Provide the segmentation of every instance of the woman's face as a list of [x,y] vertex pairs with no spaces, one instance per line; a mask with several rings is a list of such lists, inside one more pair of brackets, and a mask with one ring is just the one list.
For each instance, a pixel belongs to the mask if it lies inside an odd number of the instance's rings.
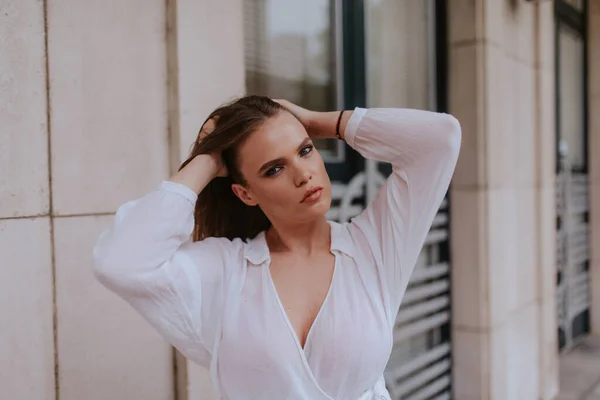
[[245,204],[260,206],[271,222],[280,221],[296,224],[306,222],[325,215],[331,204],[331,184],[322,159],[309,137],[303,125],[289,112],[283,111],[271,118],[260,128],[251,134],[239,149],[239,168],[247,184],[245,187],[234,183],[233,190]]

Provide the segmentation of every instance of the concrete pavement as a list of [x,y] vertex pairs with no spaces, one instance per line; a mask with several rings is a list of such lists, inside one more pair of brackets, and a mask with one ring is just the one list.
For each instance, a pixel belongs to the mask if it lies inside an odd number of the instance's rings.
[[561,356],[559,369],[560,371],[560,389],[559,396],[554,400],[600,400],[600,337],[590,337],[585,339],[574,347],[570,352]]

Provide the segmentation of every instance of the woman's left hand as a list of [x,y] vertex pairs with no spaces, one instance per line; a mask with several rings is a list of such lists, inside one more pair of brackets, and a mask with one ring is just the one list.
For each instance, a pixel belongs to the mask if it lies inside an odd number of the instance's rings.
[[320,113],[318,112],[309,110],[299,106],[289,101],[282,99],[272,99],[281,105],[293,114],[303,125],[307,131],[308,135],[312,138],[316,138],[323,137],[322,132],[315,131],[315,123],[316,119]]
[[341,116],[340,111],[324,112],[312,111],[301,107],[286,100],[280,99],[275,99],[275,101],[280,104],[298,118],[305,128],[309,136],[314,139],[331,139],[336,138],[336,129],[339,121],[339,127],[340,139],[344,140],[344,133],[346,124],[352,114],[352,111],[346,111]]

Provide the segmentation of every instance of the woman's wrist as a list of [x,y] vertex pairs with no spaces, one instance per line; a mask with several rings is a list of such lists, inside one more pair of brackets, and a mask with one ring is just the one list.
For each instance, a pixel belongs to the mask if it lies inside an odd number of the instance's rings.
[[170,180],[176,183],[183,184],[198,194],[206,187],[211,180],[218,176],[220,166],[212,155],[206,154],[200,154],[193,159],[183,168],[172,176]]
[[[345,127],[353,112],[350,110],[344,110],[340,118],[341,111],[325,112],[312,111],[299,106],[283,99],[275,100],[295,116],[304,126],[311,138],[336,138],[339,131],[339,139],[344,139]],[[339,130],[338,127],[338,120],[339,122]]]
[[[310,128],[309,133],[313,132],[315,138],[337,138],[337,134],[339,131],[339,139],[344,140],[345,138],[345,128],[353,112],[350,110],[341,110],[343,111],[325,112],[312,112],[309,121],[309,126]],[[339,123],[339,129],[338,126],[338,121]]]

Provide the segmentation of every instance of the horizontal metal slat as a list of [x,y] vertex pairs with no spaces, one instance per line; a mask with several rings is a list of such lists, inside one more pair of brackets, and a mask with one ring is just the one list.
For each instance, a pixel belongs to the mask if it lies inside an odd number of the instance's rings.
[[582,214],[588,211],[589,210],[589,206],[588,199],[586,198],[581,198],[577,197],[579,198],[574,198],[569,206],[570,215],[571,214]]
[[404,304],[410,303],[421,300],[425,299],[432,296],[438,295],[448,290],[449,286],[448,280],[441,280],[438,281],[415,287],[407,290],[403,299]]
[[432,365],[426,369],[411,377],[395,387],[394,392],[402,397],[424,385],[444,373],[449,373],[450,367],[450,359],[445,359]]
[[416,371],[424,367],[424,366],[449,355],[450,351],[450,347],[449,343],[443,343],[431,349],[415,358],[409,362],[392,369],[390,374],[395,382],[396,381],[412,374]]
[[443,212],[438,212],[434,218],[434,219],[431,226],[434,228],[437,228],[445,225],[448,221],[448,217],[447,213]]
[[449,312],[445,311],[426,318],[420,321],[407,325],[403,325],[399,328],[394,329],[393,339],[395,344],[411,337],[428,331],[438,327],[449,321]]
[[[358,215],[363,211],[363,207],[359,205],[352,205],[348,207],[346,216],[344,217],[351,218],[352,218]],[[340,208],[338,207],[331,207],[326,214],[326,218],[330,220],[339,220],[340,218]]]
[[571,256],[571,261],[573,265],[583,264],[585,262],[589,260],[590,256],[589,257],[589,252],[587,248],[582,248],[584,249],[580,249]]
[[589,274],[587,271],[583,271],[576,274],[571,280],[570,284],[573,286],[579,286],[586,285],[587,287],[589,280]]
[[569,297],[569,304],[571,304],[575,306],[579,309],[579,305],[586,304],[590,303],[589,302],[589,289],[587,288],[583,288],[578,292],[572,291],[570,296]]
[[440,263],[434,265],[422,267],[415,270],[410,279],[410,283],[414,283],[421,282],[426,280],[438,278],[448,274],[449,269],[449,265],[446,263]]
[[436,396],[433,400],[450,400],[451,398],[450,391],[446,391]]
[[445,229],[431,229],[428,233],[425,241],[425,245],[429,245],[439,243],[445,241],[448,237],[448,231]]
[[[332,182],[331,186],[332,192],[332,200],[337,200],[341,199],[345,196],[350,196],[353,198],[363,197],[365,190],[364,185],[353,185],[351,186],[343,183],[337,182]],[[347,193],[349,189],[354,191],[351,193]]]
[[587,310],[588,310],[590,305],[589,302],[583,302],[579,303],[570,305],[570,309],[569,312],[572,317],[578,316],[578,315]]
[[420,303],[401,309],[397,316],[396,320],[396,324],[401,324],[432,313],[441,309],[447,308],[449,305],[449,296],[441,296],[425,302]]
[[588,174],[586,173],[573,173],[571,176],[571,184],[574,186],[587,186],[588,184]]
[[441,391],[450,385],[450,375],[445,375],[432,383],[421,390],[412,395],[407,397],[402,400],[426,400],[435,394]]

